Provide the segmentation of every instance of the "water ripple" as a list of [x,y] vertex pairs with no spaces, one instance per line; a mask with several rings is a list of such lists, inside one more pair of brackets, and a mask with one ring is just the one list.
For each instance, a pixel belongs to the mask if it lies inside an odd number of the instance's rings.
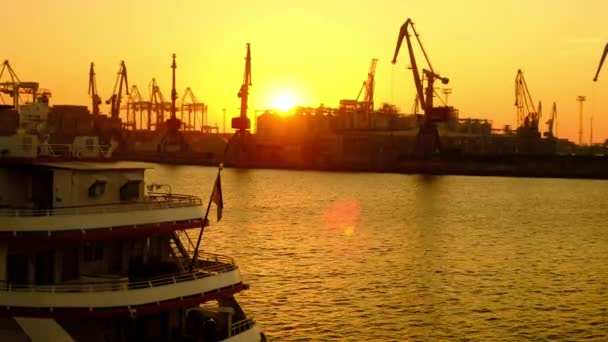
[[[575,340],[606,341],[608,337],[608,240],[604,226],[607,219],[608,181],[455,177],[425,177],[384,174],[362,174],[228,169],[223,171],[224,220],[205,231],[204,249],[236,257],[246,281],[253,286],[238,296],[245,309],[254,315],[271,338],[281,341],[426,341],[455,340],[464,341]],[[159,167],[150,173],[148,180],[172,183],[174,191],[209,196],[216,170],[210,167]]]

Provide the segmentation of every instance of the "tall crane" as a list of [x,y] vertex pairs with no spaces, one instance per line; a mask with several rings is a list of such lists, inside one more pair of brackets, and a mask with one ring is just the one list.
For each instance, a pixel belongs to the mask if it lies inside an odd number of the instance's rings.
[[557,135],[557,107],[555,102],[553,103],[552,112],[550,118],[546,121],[547,126],[547,130],[543,135],[548,138],[555,138]]
[[247,116],[249,88],[252,84],[251,73],[251,60],[250,43],[247,43],[246,47],[245,68],[244,73],[243,82],[240,88],[237,96],[241,99],[240,116],[232,119],[232,128],[237,130],[240,135],[247,133],[251,125],[248,117]]
[[368,73],[367,81],[364,81],[356,99],[358,102],[361,95],[365,90],[364,100],[363,103],[365,107],[365,112],[372,112],[373,110],[375,83],[375,75],[378,59],[374,57],[371,61]]
[[177,98],[176,83],[176,55],[172,54],[172,63],[171,67],[172,71],[172,81],[170,117],[165,123],[166,130],[165,133],[161,139],[158,146],[159,152],[167,152],[186,151],[188,148],[188,144],[184,137],[180,131],[182,124],[181,120],[177,119],[176,114],[176,102]]
[[100,114],[99,110],[99,106],[102,102],[97,90],[96,79],[94,68],[94,64],[92,61],[90,65],[89,82],[89,88],[87,93],[91,95],[92,105],[92,114],[94,115],[98,115]]
[[[441,145],[436,123],[439,122],[447,121],[450,112],[448,107],[433,107],[434,87],[434,82],[437,78],[444,84],[449,84],[449,79],[440,75],[434,71],[429,58],[420,40],[419,35],[415,29],[413,21],[408,18],[405,23],[401,26],[398,37],[392,63],[395,64],[404,38],[406,39],[411,66],[417,95],[424,113],[424,120],[419,130],[417,138],[417,152],[423,156],[427,156],[441,150]],[[422,72],[427,81],[427,86],[425,90],[423,87],[423,79],[421,78],[410,37],[410,28],[417,41],[425,57],[427,68],[423,68]]]
[[[159,87],[156,82],[155,78],[153,78],[150,85],[150,101],[152,109],[155,113],[155,127],[158,131],[164,124],[164,113],[167,102],[165,102],[164,97]],[[148,130],[150,130],[152,121],[151,115],[150,113],[148,120]]]
[[515,105],[517,108],[517,121],[518,125],[517,132],[520,136],[535,137],[540,137],[539,127],[540,111],[535,109],[534,106],[533,101],[528,88],[521,69],[518,69],[515,81]]
[[105,102],[111,105],[111,111],[110,111],[112,119],[118,119],[119,115],[122,95],[123,85],[125,86],[126,95],[129,95],[129,89],[127,77],[127,70],[124,61],[121,61],[120,67],[113,91],[113,95]]
[[606,45],[600,60],[596,74],[594,78],[594,82],[598,81],[597,80],[602,67],[608,53],[608,42],[607,45]]

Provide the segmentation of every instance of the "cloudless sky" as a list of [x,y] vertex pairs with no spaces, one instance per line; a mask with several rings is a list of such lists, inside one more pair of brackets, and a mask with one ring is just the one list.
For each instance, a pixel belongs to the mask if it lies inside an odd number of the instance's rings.
[[378,58],[375,100],[377,106],[384,102],[394,103],[405,112],[410,112],[415,92],[406,49],[402,49],[397,66],[391,64],[399,27],[411,17],[436,71],[450,78],[449,87],[453,89],[448,102],[460,110],[460,117],[486,118],[493,121],[495,129],[507,124],[515,126],[514,81],[517,69],[522,68],[534,101],[543,101],[542,131],[553,101],[558,102],[558,135],[577,141],[578,132],[578,95],[586,95],[584,131],[588,142],[590,114],[594,116],[594,141],[603,142],[608,136],[608,70],[603,71],[597,84],[592,82],[602,51],[608,39],[608,2],[600,0],[421,1],[401,0],[366,1],[320,0],[295,1],[275,0],[26,0],[3,2],[0,59],[8,59],[22,81],[36,81],[53,92],[52,104],[90,104],[87,92],[89,62],[95,62],[99,90],[104,101],[111,95],[120,61],[126,61],[130,85],[136,84],[146,98],[151,77],[156,77],[166,98],[170,98],[171,54],[177,53],[177,86],[179,97],[189,85],[198,98],[209,105],[210,121],[222,127],[221,108],[226,108],[230,117],[238,114],[239,100],[236,96],[242,80],[246,42],[251,42],[253,75],[250,110],[272,107],[274,98],[282,93],[294,96],[301,105],[337,107],[341,98],[355,98],[367,74],[371,58]]

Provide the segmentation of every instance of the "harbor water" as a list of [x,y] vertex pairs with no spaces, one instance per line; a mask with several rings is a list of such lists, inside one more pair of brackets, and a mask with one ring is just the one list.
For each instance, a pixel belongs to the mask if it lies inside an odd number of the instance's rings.
[[[481,340],[608,340],[608,181],[585,180],[447,176],[435,177],[414,175],[223,169],[222,174],[224,205],[223,219],[215,224],[215,210],[211,211],[212,226],[204,231],[203,250],[234,256],[251,288],[237,296],[244,309],[255,317],[270,339],[280,341],[396,341]],[[173,192],[195,194],[208,201],[217,168],[157,165],[148,173],[146,182],[171,183]]]

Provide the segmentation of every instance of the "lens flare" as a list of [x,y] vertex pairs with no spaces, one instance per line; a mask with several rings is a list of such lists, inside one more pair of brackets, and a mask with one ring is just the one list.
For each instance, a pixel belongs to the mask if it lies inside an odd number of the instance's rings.
[[323,221],[326,228],[339,231],[346,236],[351,236],[355,234],[355,230],[360,214],[360,204],[355,200],[348,200],[346,201],[338,201],[332,204],[326,211],[323,218]]

